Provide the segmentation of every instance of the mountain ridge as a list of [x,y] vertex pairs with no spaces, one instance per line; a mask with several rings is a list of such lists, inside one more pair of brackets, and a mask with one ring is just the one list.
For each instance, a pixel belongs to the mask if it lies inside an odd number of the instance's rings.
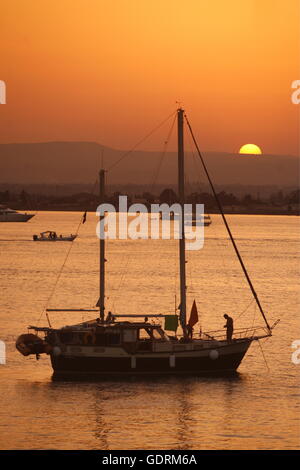
[[[30,143],[14,143],[0,144],[0,183],[16,183],[23,184],[44,182],[50,184],[90,183],[95,180],[103,157],[105,168],[115,167],[108,171],[110,183],[135,183],[148,184],[152,181],[176,182],[177,174],[177,155],[175,151],[168,152],[163,156],[162,152],[142,150],[127,151],[111,148],[96,142],[82,141],[50,141]],[[217,184],[237,184],[297,186],[299,182],[299,176],[300,160],[298,156],[286,155],[243,155],[225,152],[202,151],[207,166],[213,180]],[[202,181],[206,179],[199,160],[194,151],[193,155],[187,149],[186,156],[186,173],[189,181]],[[115,166],[114,166],[127,152],[131,152]],[[159,177],[155,177],[160,167]]]

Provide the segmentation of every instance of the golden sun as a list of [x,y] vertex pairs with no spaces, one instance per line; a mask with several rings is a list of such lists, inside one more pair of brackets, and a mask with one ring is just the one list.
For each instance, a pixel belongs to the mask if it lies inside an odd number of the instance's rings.
[[239,151],[239,154],[247,154],[258,155],[262,155],[262,151],[261,150],[257,145],[253,144],[246,144],[242,146]]

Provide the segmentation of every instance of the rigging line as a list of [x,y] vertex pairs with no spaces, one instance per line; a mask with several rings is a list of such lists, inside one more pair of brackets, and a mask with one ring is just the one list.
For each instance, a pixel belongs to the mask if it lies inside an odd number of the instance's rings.
[[257,307],[255,303],[254,309],[254,313],[252,325],[252,329],[254,327],[256,315],[256,307]]
[[130,154],[142,143],[146,140],[154,133],[164,124],[175,114],[176,115],[177,114],[177,110],[171,114],[165,119],[157,126],[152,130],[143,138],[128,151],[124,154],[114,163],[109,167],[107,171],[110,171],[117,165],[126,157]]
[[265,363],[268,370],[270,373],[270,369],[269,367],[265,356],[260,342],[258,338],[258,343],[260,347]]
[[254,299],[251,299],[251,301],[247,306],[238,316],[237,318],[236,316],[236,320],[238,320],[248,309],[254,301]]
[[218,197],[211,179],[210,177],[204,161],[196,140],[194,135],[190,123],[185,113],[185,118],[197,151],[210,185],[216,201],[221,215],[233,246],[241,266],[249,286],[255,299],[261,313],[268,329],[271,335],[271,329],[266,318],[263,310],[257,295],[240,254],[228,224],[227,220],[223,211],[221,203]]
[[[68,258],[72,248],[75,239],[73,240],[72,240],[71,244],[67,252],[63,263],[59,272],[52,290],[49,297],[48,298],[45,305],[44,310],[45,311],[55,291],[57,285],[61,276],[63,270]],[[75,234],[78,235],[79,229],[81,225],[83,222],[84,216],[82,216],[80,221],[79,223],[76,231]],[[48,322],[50,328],[51,326],[50,322],[47,311],[46,313],[46,315]],[[39,316],[38,322],[40,321],[42,314],[41,312],[40,318]]]
[[122,274],[121,272],[121,277],[119,283],[119,284],[116,290],[112,295],[112,301],[111,299],[113,311],[116,312],[117,312],[116,303],[117,302],[116,297],[120,290],[123,283],[123,281],[125,277],[126,276],[130,261],[131,261],[131,256],[126,256],[124,253],[125,260],[126,262]]
[[157,170],[154,176],[154,180],[153,181],[150,189],[150,193],[154,192],[153,191],[154,185],[156,184],[159,174],[164,158],[166,154],[169,141],[172,135],[175,123],[177,119],[177,115],[175,113],[174,119],[171,125],[171,127],[167,136],[167,138],[164,144],[163,150],[161,156]]

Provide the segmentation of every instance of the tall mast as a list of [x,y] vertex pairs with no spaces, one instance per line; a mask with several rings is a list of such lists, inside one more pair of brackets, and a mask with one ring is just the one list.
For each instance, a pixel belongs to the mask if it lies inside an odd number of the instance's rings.
[[[100,291],[99,304],[98,304],[100,311],[100,319],[102,323],[104,322],[105,304],[104,306],[105,300],[105,246],[104,231],[104,227],[102,231],[100,228],[100,287],[99,285]],[[99,199],[100,199],[99,203],[102,204],[104,203],[105,191],[105,172],[102,168],[99,173]],[[106,216],[103,214],[100,218],[101,220]]]
[[186,275],[185,244],[184,221],[184,206],[185,202],[184,181],[184,145],[183,122],[184,110],[180,108],[177,110],[178,128],[178,189],[179,203],[181,207],[182,215],[180,219],[180,223],[179,232],[180,236],[179,241],[179,251],[180,273],[180,323],[182,328],[185,334],[186,320]]

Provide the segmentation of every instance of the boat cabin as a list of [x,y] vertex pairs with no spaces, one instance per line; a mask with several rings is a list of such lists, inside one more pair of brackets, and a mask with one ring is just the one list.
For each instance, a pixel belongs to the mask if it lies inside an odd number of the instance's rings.
[[107,324],[103,324],[95,321],[72,326],[67,326],[58,330],[52,330],[48,331],[45,340],[51,344],[58,344],[62,346],[72,346],[117,347],[125,349],[129,353],[141,351],[153,351],[153,343],[162,342],[169,344],[170,339],[159,324],[152,324],[145,322],[119,322]]

